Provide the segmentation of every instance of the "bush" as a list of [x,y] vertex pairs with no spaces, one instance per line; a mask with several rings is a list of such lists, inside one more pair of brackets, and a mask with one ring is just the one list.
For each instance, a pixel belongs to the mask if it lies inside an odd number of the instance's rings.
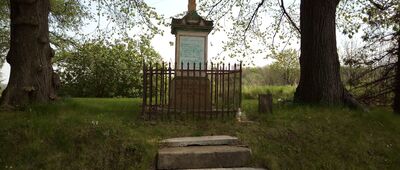
[[[143,56],[146,56],[148,60],[159,60],[160,56],[150,46],[148,40],[142,40],[140,47],[137,46],[135,41],[127,40],[124,42],[117,42],[113,44],[107,44],[100,42],[88,42],[73,51],[63,51],[57,54],[57,70],[60,75],[62,86],[60,94],[65,96],[82,97],[137,97],[141,95],[142,89],[142,68]],[[142,49],[140,54],[138,48]]]

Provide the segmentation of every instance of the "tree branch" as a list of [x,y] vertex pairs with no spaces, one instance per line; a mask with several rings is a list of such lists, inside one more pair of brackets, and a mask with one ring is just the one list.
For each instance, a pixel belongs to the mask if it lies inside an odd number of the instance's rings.
[[374,0],[369,0],[369,2],[377,8],[381,10],[386,10],[384,6],[373,1]]
[[299,34],[301,34],[300,29],[292,19],[289,14],[288,14],[284,5],[284,0],[281,0],[280,6],[283,12],[283,13],[289,21],[290,23],[295,29]]
[[249,29],[257,14],[259,10],[265,2],[265,0],[261,0],[261,1],[258,5],[251,18],[245,30],[244,31],[244,36],[248,30]]
[[217,3],[212,6],[209,12],[206,17],[207,18],[210,16],[214,9],[216,7],[224,0],[219,0]]

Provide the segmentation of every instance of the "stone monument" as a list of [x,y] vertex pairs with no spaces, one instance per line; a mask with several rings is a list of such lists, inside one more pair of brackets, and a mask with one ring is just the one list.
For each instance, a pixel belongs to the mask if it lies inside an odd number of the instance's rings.
[[[199,71],[200,69],[204,70],[208,59],[208,36],[213,28],[213,21],[209,21],[202,18],[196,11],[196,0],[189,0],[187,14],[181,19],[172,18],[172,29],[171,33],[176,36],[175,55],[175,61],[177,64],[175,67],[175,77],[172,82],[171,86],[172,88],[170,104],[178,109],[203,110],[207,110],[211,108],[210,92],[210,82],[205,72],[203,71]],[[196,65],[195,69],[198,71],[193,71],[194,65]],[[189,63],[189,69],[187,66]]]

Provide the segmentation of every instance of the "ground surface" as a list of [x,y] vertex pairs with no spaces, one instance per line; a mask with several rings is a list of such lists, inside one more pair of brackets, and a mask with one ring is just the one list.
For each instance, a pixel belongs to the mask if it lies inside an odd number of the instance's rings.
[[152,166],[160,139],[187,136],[216,135],[229,135],[236,136],[253,150],[253,166],[274,169],[396,169],[400,167],[400,116],[395,115],[384,109],[374,109],[369,113],[362,113],[343,108],[329,108],[304,106],[276,105],[272,115],[257,114],[255,110],[257,101],[248,99],[243,102],[244,110],[248,116],[255,123],[247,124],[239,124],[232,119],[208,121],[202,120],[151,122],[144,122],[138,119],[140,111],[140,99],[81,99],[73,98],[60,101],[52,105],[44,106],[33,106],[22,112],[0,112],[0,169],[147,169]]

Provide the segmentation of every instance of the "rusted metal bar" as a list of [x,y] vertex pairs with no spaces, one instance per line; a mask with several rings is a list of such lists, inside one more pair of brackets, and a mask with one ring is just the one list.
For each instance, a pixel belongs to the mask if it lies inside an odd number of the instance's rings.
[[[166,63],[164,63],[163,68],[163,75],[164,79],[163,77],[164,83],[163,98],[164,99],[163,106],[163,112],[164,114],[167,114],[165,113],[164,112],[167,112],[166,110],[167,106],[167,100],[168,96],[167,98],[168,93],[167,89],[168,81],[168,71],[166,65],[167,67]],[[164,115],[166,116],[168,115],[166,115]]]
[[[201,118],[202,117],[201,108],[201,102],[202,88],[204,87],[201,87],[203,82],[201,79],[201,73],[202,67],[202,63],[199,63],[199,83],[197,83],[199,88],[197,89],[199,90],[198,93],[199,94],[198,97],[198,114],[199,116],[197,117]],[[206,104],[205,102],[204,104]]]
[[[206,90],[209,89],[209,84],[204,84],[205,88],[204,86],[204,93],[203,97],[204,101],[203,99],[204,104],[203,109],[201,114],[203,114],[206,119],[208,116],[207,109],[208,111],[209,106],[209,102],[207,100],[207,96],[209,93],[210,92]],[[204,78],[203,77],[202,73],[203,71],[205,75],[203,76],[207,77],[207,71],[208,67],[207,62],[204,63],[204,67],[205,68],[201,69],[203,67],[200,67],[200,77]],[[206,83],[207,83],[207,80],[203,81]]]
[[177,63],[176,61],[174,67],[175,67],[174,71],[175,69],[174,76],[174,102],[173,100],[174,106],[174,116],[176,120],[177,118],[177,100],[178,98],[176,90],[177,92],[177,73],[178,75],[177,70]]
[[152,104],[153,96],[153,67],[151,63],[150,64],[150,91],[149,98],[150,96],[149,100],[150,99],[149,103],[150,101],[149,106],[150,107],[149,114],[149,119],[151,119],[151,115],[153,110],[153,102]]
[[215,74],[216,80],[216,86],[215,84],[216,88],[215,98],[216,100],[216,116],[218,119],[219,115],[219,97],[218,99],[219,95],[219,88],[220,76],[219,71],[220,73],[220,65],[218,62],[217,66],[216,75]]
[[[190,75],[190,63],[188,62],[187,64],[186,71],[185,86],[183,87],[188,88],[190,81],[188,78]],[[186,104],[185,111],[186,119],[188,119],[189,115],[189,105],[188,94],[184,94],[186,95],[185,98]],[[183,89],[182,90],[183,92]]]
[[236,110],[237,108],[236,102],[237,104],[236,99],[237,95],[235,94],[237,94],[236,89],[236,80],[237,76],[236,74],[237,66],[235,62],[234,66],[234,70],[233,75],[234,73],[234,77],[233,81],[234,79],[233,86],[234,86],[233,89],[234,87],[233,94],[234,94],[233,99],[233,105],[235,108]]
[[223,63],[222,66],[222,87],[221,85],[222,89],[222,117],[225,117],[225,108],[226,104],[225,95],[225,63]]
[[180,83],[180,90],[179,88],[180,92],[180,106],[179,113],[181,114],[183,110],[182,108],[184,107],[182,107],[183,103],[183,95],[182,91],[184,87],[183,86],[183,78],[182,80],[183,72],[183,61],[181,64],[180,72],[181,76],[180,74],[180,81],[179,79]]
[[158,83],[158,68],[159,64],[157,63],[156,62],[155,71],[155,94],[154,92],[155,96],[155,106],[154,108],[156,117],[157,119],[158,111],[158,90],[159,86]]
[[240,73],[240,90],[239,95],[240,93],[239,102],[239,106],[241,109],[242,105],[242,62],[240,62],[240,71],[239,69]]
[[[192,119],[195,119],[195,106],[196,100],[195,102],[195,97],[194,97],[189,100],[192,100]],[[193,71],[193,75],[194,79],[193,82],[195,79],[196,75],[196,71]],[[192,94],[195,94],[195,88],[192,87]],[[193,70],[197,69],[196,68],[196,63],[194,63],[193,66]]]
[[227,85],[228,83],[227,88],[227,105],[228,115],[230,115],[231,105],[230,107],[231,102],[230,97],[230,76],[231,72],[230,63],[228,63],[228,70],[227,77],[228,75],[227,81]]
[[142,103],[142,115],[140,116],[144,117],[146,112],[147,98],[146,94],[147,92],[147,82],[146,84],[147,78],[147,70],[145,62],[143,62],[143,85],[142,98],[143,96]]
[[165,84],[164,69],[164,62],[162,62],[162,65],[160,69],[160,81],[161,79],[160,86],[160,105],[161,119],[164,120],[164,108],[163,110],[164,104],[164,88]]
[[171,106],[170,100],[171,101],[170,97],[171,95],[171,80],[172,82],[171,77],[171,63],[169,63],[168,66],[168,99],[167,103],[168,101],[168,105],[167,116],[169,120],[170,116],[170,112]]
[[210,100],[211,100],[210,102],[211,106],[207,109],[211,109],[207,112],[211,112],[209,113],[210,115],[211,120],[213,116],[212,112],[213,113],[212,107],[214,103],[213,100],[213,96],[214,84],[213,86],[214,82],[214,72],[213,74],[214,70],[213,72],[214,63],[211,62],[211,69],[210,74],[211,72],[210,89]]

